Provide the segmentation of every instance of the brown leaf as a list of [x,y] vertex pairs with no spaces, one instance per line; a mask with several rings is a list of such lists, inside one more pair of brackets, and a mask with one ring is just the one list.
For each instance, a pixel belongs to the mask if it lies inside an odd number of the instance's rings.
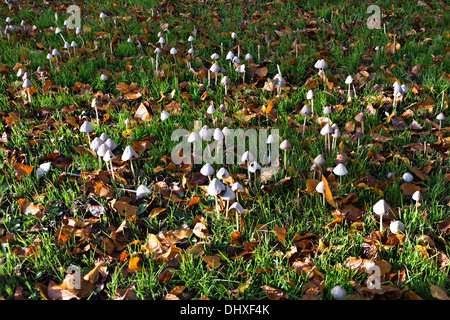
[[143,103],[141,103],[136,111],[135,116],[134,114],[134,119],[142,121],[149,121],[151,117],[147,109]]
[[286,229],[283,227],[278,227],[276,224],[273,229],[279,241],[283,244],[285,244]]
[[434,285],[430,283],[430,287],[431,295],[435,298],[441,300],[450,300],[450,299],[447,294],[443,289],[436,285]]
[[211,255],[207,256],[203,256],[201,257],[209,266],[213,268],[218,267],[221,265],[220,258],[220,256],[216,255]]

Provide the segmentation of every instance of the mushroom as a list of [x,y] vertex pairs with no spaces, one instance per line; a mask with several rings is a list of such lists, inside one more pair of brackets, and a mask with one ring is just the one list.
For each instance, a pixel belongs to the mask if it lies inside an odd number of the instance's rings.
[[177,52],[176,48],[172,47],[169,52],[173,57],[174,59],[175,64],[176,62],[176,60],[175,55],[176,55],[178,51]]
[[105,162],[109,162],[110,164],[110,169],[113,182],[114,180],[114,175],[112,163],[112,160],[116,158],[112,151],[108,149],[105,154],[104,153],[103,159]]
[[282,151],[284,151],[284,168],[286,171],[287,165],[287,158],[286,156],[287,150],[292,150],[292,146],[289,142],[288,140],[284,140],[279,146]]
[[211,129],[206,125],[202,127],[199,132],[199,135],[201,139],[206,141],[210,141],[213,134]]
[[50,63],[51,68],[52,68],[52,64],[51,61],[53,58],[52,54],[50,53],[48,53],[46,57],[49,61]]
[[127,146],[124,150],[122,155],[121,158],[122,161],[130,161],[130,165],[133,176],[133,179],[135,182],[136,178],[136,177],[132,161],[133,158],[138,158],[138,156],[134,149],[133,150],[132,146]]
[[391,222],[389,227],[391,232],[394,234],[399,234],[401,232],[405,229],[405,225],[400,221],[396,220]]
[[321,76],[324,88],[325,88],[325,74],[324,69],[328,67],[328,66],[327,62],[323,59],[319,59],[315,64],[315,68],[319,69],[319,75]]
[[335,167],[333,169],[333,173],[339,176],[340,177],[340,181],[339,183],[341,187],[342,185],[342,176],[346,175],[348,172],[345,166],[341,163],[340,163]]
[[158,74],[158,70],[159,54],[161,53],[161,49],[160,49],[157,47],[154,52],[156,53],[156,66],[155,71],[156,69],[156,74]]
[[417,214],[418,207],[418,203],[423,199],[423,196],[419,189],[413,193],[412,198],[415,202],[415,213]]
[[109,138],[103,143],[108,146],[108,147],[111,151],[115,149],[117,146],[117,144],[110,138]]
[[211,182],[211,176],[214,174],[214,170],[212,166],[208,163],[207,163],[201,168],[200,172],[202,175],[207,176],[210,182]]
[[332,109],[330,107],[326,106],[325,106],[323,110],[324,113],[328,119],[329,122],[329,116],[332,112]]
[[274,84],[277,88],[277,94],[279,95],[281,92],[281,88],[285,86],[286,84],[286,82],[284,78],[282,77],[279,65],[277,65],[278,73],[273,79]]
[[53,57],[56,57],[57,64],[58,62],[58,57],[60,54],[60,52],[55,48],[54,48],[51,53]]
[[137,189],[136,190],[136,195],[137,199],[140,199],[146,196],[146,195],[151,193],[150,189],[144,185],[139,185]]
[[314,92],[310,89],[307,93],[307,96],[306,96],[308,100],[311,100],[311,112],[312,116],[314,114],[314,110],[313,101],[315,96]]
[[231,188],[233,192],[234,191],[236,195],[236,200],[239,201],[238,196],[238,195],[240,192],[244,192],[244,190],[240,183],[239,182],[235,182],[232,186]]
[[94,131],[94,129],[91,124],[87,121],[86,121],[81,125],[80,130],[80,132],[84,132],[86,133],[88,137],[89,145],[90,147],[91,142],[89,134],[90,133]]
[[99,124],[98,108],[100,107],[101,103],[95,98],[94,98],[91,103],[91,108],[94,108],[95,109],[97,125]]
[[230,175],[228,171],[224,168],[222,168],[224,167],[220,168],[216,174],[217,178],[223,180],[223,179],[227,179]]
[[321,128],[320,134],[324,136],[325,142],[325,152],[329,152],[330,147],[331,149],[330,142],[330,135],[332,132],[331,125],[328,123],[326,123],[322,129]]
[[109,78],[104,74],[101,74],[100,79],[100,80],[104,82],[105,81]]
[[306,121],[307,117],[311,116],[312,114],[312,112],[308,105],[305,104],[302,108],[300,112],[300,113],[304,118],[304,120],[302,132],[302,138],[304,135],[306,125]]
[[55,34],[59,34],[61,37],[64,43],[65,42],[66,42],[62,34],[62,28],[61,30],[58,26],[55,30]]
[[206,113],[211,115],[211,118],[216,111],[215,107],[214,106],[212,100],[208,108],[207,109]]
[[239,215],[237,214],[242,214],[244,211],[243,207],[237,202],[235,202],[229,207],[229,211],[236,210],[236,227],[239,232]]
[[245,64],[242,64],[238,66],[235,71],[239,73],[241,73],[243,81],[244,84],[245,82]]
[[[99,158],[99,167],[101,170],[101,158],[103,158],[106,153],[109,149],[109,148],[106,144],[102,143],[99,147],[97,151],[97,154]],[[106,166],[108,170],[108,162],[106,162]]]
[[235,194],[232,190],[231,188],[227,187],[226,188],[221,194],[221,198],[227,202],[226,207],[226,215],[228,215],[229,208],[229,204],[230,200],[234,200],[236,198]]
[[251,152],[247,151],[246,152],[245,151],[241,157],[241,162],[246,163],[247,163],[248,178],[250,182],[250,180],[251,180],[249,167],[249,163],[255,160]]
[[402,177],[404,182],[407,183],[409,183],[413,181],[413,176],[408,172],[406,172]]
[[339,286],[336,286],[332,288],[330,292],[331,296],[336,300],[344,300],[347,295],[347,293],[345,289],[343,287]]
[[210,83],[210,72],[213,72],[215,75],[215,85],[217,85],[217,75],[220,70],[220,67],[215,63],[210,67],[208,74],[208,86]]
[[167,111],[163,110],[161,113],[160,117],[161,119],[161,121],[163,121],[167,120],[170,116],[170,115]]
[[381,199],[373,206],[373,209],[374,213],[380,216],[380,233],[382,233],[382,221],[383,215],[388,215],[389,213],[389,207],[385,200]]
[[[319,155],[315,157],[313,161],[316,165],[320,166],[321,169],[322,167],[325,163],[325,159],[320,153]],[[321,179],[321,171],[320,174],[319,179]]]
[[269,151],[268,154],[268,158],[266,163],[269,164],[271,161],[271,146],[275,141],[274,137],[270,134],[266,140],[267,147]]
[[353,79],[351,75],[349,75],[345,80],[345,84],[348,84],[348,95],[347,102],[350,103],[351,101],[351,97],[350,93],[351,85],[353,81]]
[[323,196],[323,207],[325,207],[325,186],[323,181],[321,181],[317,184],[316,189],[317,192],[322,194]]
[[233,51],[229,51],[226,56],[226,60],[227,60],[231,61],[228,63],[230,63],[230,67],[231,69],[231,64],[235,56],[234,55],[232,52]]
[[[104,145],[104,141],[97,137],[95,138],[94,138],[90,144],[90,149],[95,153],[97,153],[98,150],[103,143]],[[99,155],[99,168],[101,168],[101,159]]]
[[261,166],[255,161],[254,161],[250,163],[248,167],[248,171],[254,173],[254,184],[256,188],[257,177],[256,176],[256,172],[257,170],[261,170]]
[[213,139],[216,141],[222,141],[224,139],[224,135],[221,129],[220,128],[216,128],[214,131],[213,135]]
[[31,103],[31,96],[30,92],[32,87],[34,86],[32,82],[28,79],[25,79],[25,80],[22,85],[22,88],[24,88],[27,94],[28,99]]
[[219,217],[219,209],[218,200],[217,196],[223,191],[226,189],[225,185],[217,179],[215,178],[211,180],[211,181],[207,188],[207,193],[215,198],[215,206],[217,214],[217,217]]
[[341,137],[340,129],[337,126],[333,131],[332,136],[333,140],[332,141],[332,151],[333,153],[336,147],[337,139]]
[[438,121],[439,119],[439,127],[438,138],[440,135],[441,131],[442,121],[446,120],[445,119],[445,117],[443,113],[441,111],[441,114],[440,112],[436,118]]
[[366,117],[364,113],[362,112],[361,112],[355,116],[355,120],[359,122],[361,125],[362,133],[364,133],[364,124],[366,121]]
[[66,49],[69,55],[70,58],[70,47],[71,49],[70,44],[69,42],[65,42],[64,45],[64,49]]
[[253,60],[253,56],[249,53],[247,53],[244,58],[248,63]]
[[75,48],[77,47],[77,43],[74,41],[72,41],[70,45],[73,49],[74,55],[75,57],[76,55],[76,49]]
[[195,40],[193,36],[191,35],[190,37],[189,35],[188,42],[190,42],[191,48],[193,47],[192,42]]
[[359,151],[360,145],[360,138],[361,140],[364,136],[361,130],[357,130],[355,134],[355,136],[357,139],[357,148]]
[[224,86],[225,90],[225,97],[227,94],[227,89],[228,87],[231,83],[230,78],[229,80],[228,76],[223,76],[221,80],[221,85]]

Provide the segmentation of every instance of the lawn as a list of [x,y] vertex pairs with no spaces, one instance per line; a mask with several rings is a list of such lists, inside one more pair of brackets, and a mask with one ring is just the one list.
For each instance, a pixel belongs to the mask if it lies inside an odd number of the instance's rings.
[[[68,3],[59,1],[0,4],[0,298],[7,300],[113,299],[163,300],[449,300],[450,182],[450,115],[448,111],[450,73],[448,5],[442,7],[441,1],[372,1],[363,5],[357,1],[73,1],[78,13],[67,13]],[[210,161],[177,164],[173,150],[182,140],[173,138],[174,132],[183,132],[186,137],[206,125],[213,133],[224,128],[255,132],[264,138],[273,133],[276,147],[286,140],[292,148],[279,150],[276,172],[264,171],[266,167],[259,157],[255,160],[262,168],[254,173],[247,170],[257,165],[251,161],[242,162],[238,145],[244,142],[245,152],[256,145],[241,138],[231,141],[233,162]],[[104,152],[114,158],[110,161],[99,155],[92,142],[106,134],[114,146]],[[123,152],[128,145],[137,153],[132,161],[122,159]],[[212,165],[214,182],[200,172],[207,162]],[[229,188],[215,196],[211,184]],[[336,169],[340,163],[348,171],[340,177]],[[208,150],[208,141],[197,141],[202,151]],[[231,192],[232,185],[240,183],[242,191]],[[327,127],[332,127],[333,137],[322,134]],[[217,176],[219,169],[225,168],[229,176]],[[230,51],[240,62],[226,59]],[[317,61],[327,62],[323,69],[317,69]],[[69,23],[80,23],[80,34]],[[316,156],[322,155],[323,163],[315,164]],[[215,63],[219,68],[216,73],[209,70]],[[236,202],[243,210],[228,207]],[[386,211],[379,215],[377,203]]]

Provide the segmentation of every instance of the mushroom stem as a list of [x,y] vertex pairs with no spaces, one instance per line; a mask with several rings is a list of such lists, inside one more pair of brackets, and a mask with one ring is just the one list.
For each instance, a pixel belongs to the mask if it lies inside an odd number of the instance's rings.
[[130,159],[130,165],[133,176],[133,181],[136,181],[136,177],[133,165],[132,159]]
[[286,152],[287,152],[285,149],[284,154],[284,169],[286,170],[287,165],[287,161]]
[[102,166],[101,163],[101,157],[99,154],[98,158],[99,162],[99,168],[100,170]]
[[217,219],[220,215],[218,203],[218,198],[219,197],[215,196],[215,203],[217,215]]
[[87,134],[88,138],[89,146],[91,145],[91,140],[88,132]]
[[325,191],[323,194],[323,207],[325,207]]
[[304,120],[302,132],[302,138],[304,135],[306,123],[306,117],[305,115]]
[[226,216],[228,216],[229,208],[229,200],[227,200],[226,209]]
[[381,213],[380,215],[380,233],[382,233],[382,219],[383,215]]
[[113,169],[112,162],[112,160],[110,160],[110,169],[113,182],[114,181],[115,181]]
[[238,232],[239,230],[239,213],[237,209],[236,211],[236,228]]

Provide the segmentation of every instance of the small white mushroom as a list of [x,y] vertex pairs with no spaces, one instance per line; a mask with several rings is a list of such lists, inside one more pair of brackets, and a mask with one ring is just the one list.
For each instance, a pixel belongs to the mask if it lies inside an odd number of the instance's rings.
[[114,175],[113,167],[112,164],[112,160],[116,158],[112,151],[108,149],[105,154],[104,153],[103,159],[105,162],[109,162],[110,164],[110,169],[113,182],[115,180]]
[[135,182],[136,178],[136,177],[132,161],[134,157],[135,158],[138,158],[138,156],[134,149],[133,150],[132,146],[127,146],[124,150],[122,155],[121,158],[122,161],[130,161],[130,165],[133,176],[133,179]]
[[146,195],[151,193],[151,190],[147,187],[144,185],[139,185],[137,189],[136,190],[136,195],[137,199],[140,199],[146,196]]
[[380,199],[373,207],[373,209],[374,213],[380,216],[380,231],[382,234],[382,220],[384,215],[388,215],[389,213],[389,207],[385,200],[384,199]]
[[339,176],[340,178],[340,186],[342,186],[342,176],[346,175],[348,172],[345,166],[341,163],[340,163],[335,167],[333,169],[333,173]]
[[321,181],[317,184],[316,189],[317,192],[322,194],[323,196],[323,207],[325,207],[325,185],[323,181]]
[[401,232],[405,229],[405,225],[400,221],[396,220],[391,222],[389,227],[391,232],[394,234],[399,234]]
[[279,146],[282,151],[284,151],[284,168],[286,171],[287,167],[287,157],[286,155],[288,150],[292,150],[292,146],[289,142],[288,140],[284,140]]
[[86,133],[88,137],[89,144],[90,146],[91,142],[89,134],[94,131],[94,129],[91,124],[87,121],[86,121],[81,125],[80,130],[80,132],[84,132]]
[[413,181],[413,176],[408,172],[406,172],[402,177],[404,182],[407,183],[409,183]]
[[225,185],[217,179],[215,178],[211,180],[211,181],[207,188],[207,193],[215,198],[215,204],[217,215],[218,218],[220,214],[219,209],[218,200],[217,196],[223,191],[226,189]]
[[163,121],[167,120],[170,116],[170,114],[166,111],[163,110],[161,113],[160,117],[161,119],[161,121]]
[[211,176],[214,174],[214,170],[212,166],[208,163],[207,163],[201,168],[200,172],[202,175],[207,176],[210,182],[211,182]]
[[331,289],[330,293],[333,298],[333,299],[338,300],[344,300],[347,295],[347,293],[345,289],[343,287],[339,286],[336,286]]
[[223,179],[227,179],[230,175],[228,171],[224,168],[222,168],[224,167],[220,168],[216,174],[217,178],[223,180]]

